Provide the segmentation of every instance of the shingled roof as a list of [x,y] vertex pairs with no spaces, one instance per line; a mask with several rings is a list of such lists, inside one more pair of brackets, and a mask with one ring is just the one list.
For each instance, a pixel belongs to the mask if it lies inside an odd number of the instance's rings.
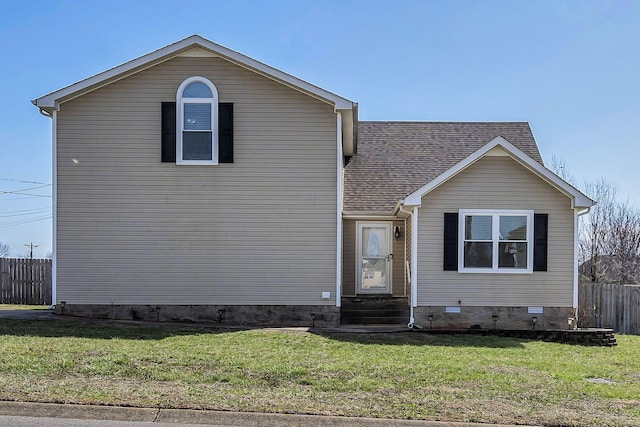
[[358,151],[345,168],[344,185],[344,212],[364,212],[380,214],[391,214],[397,202],[446,171],[488,143],[497,136],[501,136],[533,159],[542,164],[542,159],[528,123],[524,122],[369,122],[365,121],[358,124]]

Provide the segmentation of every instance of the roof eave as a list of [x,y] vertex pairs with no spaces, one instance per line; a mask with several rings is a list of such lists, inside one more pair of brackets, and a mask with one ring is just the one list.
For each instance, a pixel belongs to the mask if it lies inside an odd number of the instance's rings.
[[406,199],[404,199],[397,202],[392,212],[392,215],[401,218],[406,218],[412,213],[406,209],[408,208],[412,209],[411,210],[416,207],[420,207],[422,205],[420,204],[408,204],[406,203]]
[[49,111],[58,109],[61,100],[68,100],[153,66],[170,59],[185,51],[197,46],[210,51],[231,62],[284,84],[306,94],[320,99],[333,105],[336,110],[350,110],[354,108],[354,102],[311,84],[294,76],[290,75],[256,60],[206,39],[198,35],[193,35],[184,39],[105,71],[71,85],[38,98],[32,101],[38,108]]
[[571,198],[572,208],[577,209],[582,209],[593,206],[595,202],[557,175],[536,161],[502,137],[498,136],[482,147],[446,171],[406,197],[403,202],[404,206],[420,206],[422,197],[470,166],[483,157],[491,150],[497,147],[501,148],[512,158],[526,168],[540,177],[561,192]]

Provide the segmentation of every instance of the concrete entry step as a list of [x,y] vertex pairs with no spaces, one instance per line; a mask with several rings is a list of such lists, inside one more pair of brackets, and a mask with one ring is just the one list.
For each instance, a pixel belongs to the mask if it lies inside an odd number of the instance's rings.
[[344,325],[406,325],[408,321],[408,316],[406,317],[341,317],[341,324]]
[[390,295],[364,295],[366,296],[348,297],[342,297],[341,316],[341,324],[359,325],[390,324],[400,325],[408,323],[410,312],[407,297],[394,297]]

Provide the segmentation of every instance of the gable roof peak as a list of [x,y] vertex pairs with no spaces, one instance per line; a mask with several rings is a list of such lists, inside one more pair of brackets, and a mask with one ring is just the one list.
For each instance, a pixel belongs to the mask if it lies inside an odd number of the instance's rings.
[[336,110],[353,110],[354,102],[263,63],[205,38],[196,34],[187,37],[117,66],[40,97],[32,101],[40,110],[49,113],[58,109],[60,104],[134,74],[176,57],[195,47],[199,47],[216,55],[230,62],[285,85],[305,94],[333,105]]
[[[540,173],[554,174],[545,168],[529,124],[525,122],[403,122],[361,121],[358,127],[358,151],[345,168],[344,191],[344,211],[349,212],[375,212],[391,214],[398,201],[406,198],[480,150],[487,149],[486,155],[509,155],[517,149],[518,156],[528,159],[528,165]],[[575,193],[575,189],[564,184],[565,194],[576,194],[576,205],[591,203]]]
[[527,169],[570,198],[573,209],[582,209],[594,206],[595,202],[557,175],[532,158],[501,136],[497,136],[457,164],[406,197],[400,204],[411,206],[420,206],[422,197],[445,182],[464,170],[475,162],[497,150],[504,155],[508,156]]

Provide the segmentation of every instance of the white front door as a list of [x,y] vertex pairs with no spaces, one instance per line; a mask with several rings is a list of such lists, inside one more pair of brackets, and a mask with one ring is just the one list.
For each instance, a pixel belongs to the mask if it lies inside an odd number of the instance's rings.
[[366,293],[373,294],[390,294],[391,276],[391,223],[383,222],[358,222],[357,231],[357,293],[362,294]]

